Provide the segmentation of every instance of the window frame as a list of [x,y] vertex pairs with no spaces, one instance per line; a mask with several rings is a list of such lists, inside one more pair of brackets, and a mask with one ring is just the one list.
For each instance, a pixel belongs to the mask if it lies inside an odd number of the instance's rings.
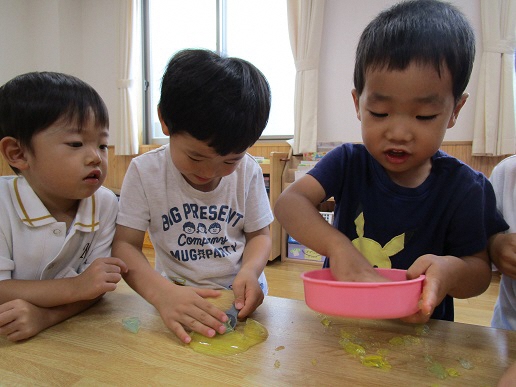
[[[141,14],[142,18],[142,75],[143,85],[142,83],[143,93],[143,120],[142,137],[144,144],[157,144],[162,145],[168,143],[168,137],[154,137],[152,123],[152,109],[156,107],[151,106],[151,99],[150,84],[151,74],[150,51],[149,2],[153,0],[141,0],[142,10]],[[227,0],[216,0],[216,47],[215,51],[220,55],[227,56]],[[274,141],[289,140],[293,139],[294,135],[283,134],[279,135],[264,135],[260,136],[259,141]]]

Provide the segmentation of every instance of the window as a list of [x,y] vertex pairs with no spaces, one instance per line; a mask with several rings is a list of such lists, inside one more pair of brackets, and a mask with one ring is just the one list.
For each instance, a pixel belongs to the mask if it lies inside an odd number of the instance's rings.
[[242,58],[252,63],[263,72],[270,84],[272,95],[272,106],[268,124],[261,138],[292,138],[294,131],[294,101],[295,67],[289,42],[286,1],[270,0],[144,0],[145,41],[146,95],[146,111],[147,141],[151,143],[162,143],[166,141],[161,129],[157,116],[156,107],[159,101],[161,77],[171,56],[180,49],[189,48],[204,48],[216,51],[223,55]]

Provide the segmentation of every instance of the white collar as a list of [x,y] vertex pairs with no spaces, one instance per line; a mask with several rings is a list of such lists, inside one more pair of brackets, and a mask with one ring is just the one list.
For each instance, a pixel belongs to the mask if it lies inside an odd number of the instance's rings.
[[[57,222],[33,190],[27,181],[23,177],[19,176],[12,180],[10,185],[11,195],[16,198],[13,202],[15,208],[21,221],[30,227],[37,227]],[[99,226],[99,210],[96,204],[96,197],[95,194],[80,201],[76,216],[72,225],[77,230],[85,232],[92,232],[98,230]]]

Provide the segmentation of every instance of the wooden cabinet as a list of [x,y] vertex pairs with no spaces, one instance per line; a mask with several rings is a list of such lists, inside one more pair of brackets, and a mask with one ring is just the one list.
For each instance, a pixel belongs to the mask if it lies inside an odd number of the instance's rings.
[[[269,198],[272,211],[277,199],[281,193],[283,188],[282,185],[282,178],[283,172],[287,159],[288,153],[284,152],[271,152],[270,157],[270,168],[269,172],[270,182]],[[270,227],[270,231],[272,240],[272,245],[271,254],[268,260],[273,260],[281,255],[282,228],[278,221],[274,218],[273,222]]]

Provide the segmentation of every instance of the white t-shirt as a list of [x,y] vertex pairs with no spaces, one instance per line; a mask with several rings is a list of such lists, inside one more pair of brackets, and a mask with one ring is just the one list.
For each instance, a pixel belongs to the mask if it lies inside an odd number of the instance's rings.
[[[500,162],[494,169],[490,178],[497,198],[497,208],[500,210],[510,227],[506,232],[509,233],[516,233],[516,156],[511,156]],[[516,280],[511,278],[506,275],[502,275],[500,285],[499,295],[494,310],[493,318],[491,323],[492,327],[505,329],[516,330]]]
[[[169,146],[167,145],[146,153],[133,159],[126,173],[122,187],[120,201],[120,210],[117,223],[121,225],[142,231],[149,230],[149,235],[156,253],[156,270],[169,279],[198,287],[221,289],[231,289],[232,283],[242,264],[242,254],[246,243],[244,232],[250,233],[267,226],[272,222],[273,218],[265,188],[261,169],[252,156],[246,154],[233,173],[222,178],[219,184],[212,192],[202,192],[192,187],[184,178],[174,165],[171,158]],[[263,291],[267,295],[267,285],[263,272],[259,281]]]
[[74,221],[69,230],[66,230],[66,223],[55,220],[24,178],[20,176],[2,176],[0,180],[0,250],[0,280],[10,279],[37,280],[71,277],[83,272],[95,258],[111,256],[111,246],[115,228],[115,223],[118,210],[117,197],[109,190],[102,187],[91,197],[81,200]]

